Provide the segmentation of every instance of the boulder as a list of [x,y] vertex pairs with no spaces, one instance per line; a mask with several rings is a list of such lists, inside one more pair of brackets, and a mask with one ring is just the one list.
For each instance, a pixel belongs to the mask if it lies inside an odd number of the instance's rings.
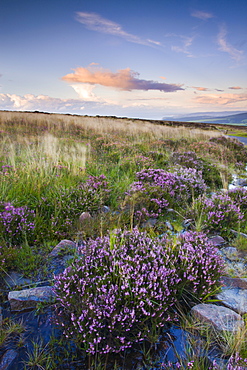
[[224,331],[235,332],[240,328],[245,326],[244,321],[239,314],[230,309],[226,307],[220,306],[213,304],[198,304],[191,309],[191,313],[194,317],[207,324],[213,327],[219,331]]
[[222,292],[217,294],[216,297],[219,300],[226,306],[240,314],[246,314],[247,312],[247,289],[231,288],[226,288],[222,290]]
[[47,303],[45,302],[50,303],[54,301],[55,299],[55,294],[51,286],[43,286],[45,287],[40,287],[28,289],[17,291],[13,291],[9,292],[8,297],[8,298],[11,308],[12,311],[20,311],[28,309],[35,308],[39,302]]

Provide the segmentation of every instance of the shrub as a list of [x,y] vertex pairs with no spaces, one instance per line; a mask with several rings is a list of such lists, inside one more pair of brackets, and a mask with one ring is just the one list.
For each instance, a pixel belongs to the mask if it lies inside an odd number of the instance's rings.
[[236,204],[239,206],[241,211],[246,215],[247,213],[247,189],[240,187],[236,188],[234,188],[229,190],[227,194],[234,202]]
[[126,202],[130,204],[134,209],[135,215],[137,219],[141,220],[147,217],[157,217],[163,213],[167,209],[171,207],[176,208],[192,200],[193,196],[197,196],[206,190],[206,185],[202,178],[201,172],[191,168],[180,167],[176,167],[174,172],[168,172],[162,169],[147,169],[136,173],[137,181],[131,184]]
[[63,328],[65,336],[76,340],[87,353],[92,354],[99,353],[120,352],[138,342],[150,337],[152,330],[161,330],[162,326],[174,316],[174,305],[178,298],[185,290],[189,290],[200,299],[214,290],[221,271],[221,263],[216,251],[207,240],[204,234],[189,233],[175,243],[164,238],[151,239],[146,233],[134,229],[133,232],[117,230],[108,236],[89,241],[81,249],[82,256],[77,260],[61,274],[55,277],[55,291],[58,297],[58,322]]
[[228,232],[231,227],[235,227],[242,220],[244,216],[241,210],[239,205],[226,193],[220,192],[212,194],[211,198],[207,197],[204,195],[200,196],[194,203],[192,212],[188,214],[189,217],[193,217],[198,228],[201,228],[208,231],[213,231]]
[[10,203],[0,203],[0,230],[2,237],[3,241],[9,245],[21,245],[23,242],[32,240],[33,235],[34,223],[34,217],[35,219],[34,211],[30,210],[27,206],[20,207],[16,207]]

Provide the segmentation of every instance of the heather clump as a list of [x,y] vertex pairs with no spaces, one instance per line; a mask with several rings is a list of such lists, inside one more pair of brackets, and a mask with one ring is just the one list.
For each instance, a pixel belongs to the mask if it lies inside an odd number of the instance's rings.
[[221,137],[215,137],[210,139],[210,142],[212,142],[227,148],[231,151],[232,155],[234,156],[235,162],[245,162],[246,164],[247,160],[247,150],[244,144],[242,143],[238,140],[237,139],[224,136],[219,136]]
[[193,197],[203,193],[206,191],[206,185],[202,178],[202,173],[192,168],[180,167],[176,167],[173,172],[169,172],[162,169],[146,169],[136,173],[137,181],[131,184],[129,192],[126,201],[132,208],[132,211],[138,221],[150,217],[157,217],[165,213],[168,208],[176,208],[180,207],[186,203],[191,201]]
[[174,241],[163,238],[151,238],[145,233],[135,228],[132,232],[117,230],[107,236],[88,241],[81,249],[81,257],[77,260],[60,275],[55,278],[55,290],[58,300],[58,322],[62,326],[64,334],[67,338],[73,338],[81,348],[91,355],[119,352],[131,347],[134,343],[146,340],[153,341],[154,332],[156,341],[162,327],[174,317],[175,307],[178,298],[186,292],[190,292],[200,300],[214,290],[221,271],[221,263],[214,249],[204,234],[189,233],[179,240]]
[[213,188],[222,188],[222,183],[219,170],[216,166],[202,158],[197,156],[197,154],[193,151],[189,151],[187,152],[173,152],[170,158],[171,164],[175,165],[179,165],[188,168],[192,168],[198,170],[196,171],[201,171],[202,177],[208,187]]
[[195,225],[197,229],[201,229],[206,230],[210,232],[215,231],[227,234],[229,233],[230,228],[234,228],[239,225],[242,220],[244,215],[240,207],[227,193],[222,192],[218,192],[209,197],[203,195],[194,201],[192,207],[191,211],[188,212],[187,216],[192,217],[195,221]]
[[227,193],[228,195],[234,202],[236,204],[240,207],[241,212],[243,212],[246,218],[247,212],[247,189],[242,187],[235,187],[237,188],[230,189]]
[[2,241],[3,241],[8,245],[20,245],[24,242],[31,241],[33,237],[33,233],[35,225],[34,223],[35,217],[34,211],[25,206],[20,207],[16,207],[10,203],[3,203],[3,201],[0,205],[0,229]]

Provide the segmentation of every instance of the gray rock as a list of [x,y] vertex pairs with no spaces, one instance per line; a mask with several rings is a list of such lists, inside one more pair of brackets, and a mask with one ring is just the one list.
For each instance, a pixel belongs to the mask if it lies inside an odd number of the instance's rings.
[[75,242],[68,240],[61,240],[58,245],[49,253],[48,257],[52,258],[61,257],[68,254],[72,254],[76,251],[77,247]]
[[80,215],[79,220],[79,222],[82,223],[86,220],[88,220],[92,218],[91,214],[88,212],[84,212]]
[[246,289],[232,288],[230,289],[225,289],[220,293],[216,295],[216,298],[220,300],[224,305],[230,308],[240,314],[246,314],[247,312],[247,291]]
[[231,246],[223,248],[222,247],[221,251],[224,256],[231,261],[239,261],[240,258],[238,254],[238,250],[234,247],[229,247]]
[[213,236],[209,238],[209,240],[215,247],[219,247],[225,244],[226,244],[226,243],[225,239],[218,235],[214,236]]
[[104,213],[109,213],[110,212],[110,208],[108,206],[104,205],[101,209],[101,212]]
[[213,327],[219,331],[225,331],[234,332],[245,325],[243,320],[240,315],[235,312],[227,307],[219,306],[212,304],[198,304],[191,309],[191,312],[194,317],[207,324]]
[[144,228],[150,228],[155,227],[153,226],[157,223],[157,219],[155,218],[149,218],[146,222],[142,223],[141,227],[142,226]]
[[247,278],[240,278],[238,277],[234,278],[226,276],[225,276],[221,278],[222,285],[228,288],[232,288],[247,289]]
[[4,354],[1,359],[0,366],[0,370],[7,370],[11,368],[14,364],[14,363],[18,356],[18,352],[12,349],[8,349]]
[[40,287],[22,290],[20,291],[13,291],[9,292],[8,297],[8,298],[11,308],[12,311],[21,311],[27,309],[35,308],[39,302],[49,303],[53,302],[55,299],[55,294],[51,286],[43,286],[45,287]]
[[241,187],[243,187],[247,186],[247,179],[245,178],[236,178],[234,181],[234,185]]
[[7,274],[3,275],[3,278],[5,283],[8,288],[13,288],[18,286],[19,287],[32,284],[33,282],[31,279],[23,277],[23,275],[14,271],[12,271]]

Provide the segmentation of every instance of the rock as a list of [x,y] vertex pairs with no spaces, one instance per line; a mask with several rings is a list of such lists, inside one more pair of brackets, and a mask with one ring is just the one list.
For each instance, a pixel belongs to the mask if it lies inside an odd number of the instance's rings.
[[240,315],[235,312],[227,307],[219,306],[212,304],[199,304],[194,306],[191,310],[192,315],[199,320],[212,326],[219,331],[227,331],[234,332],[245,325],[243,320]]
[[8,288],[13,288],[19,286],[31,285],[33,282],[31,279],[23,277],[23,275],[14,271],[13,271],[6,274],[3,277],[3,278]]
[[231,247],[229,246],[230,247],[225,247],[221,249],[221,254],[229,260],[232,261],[239,261],[240,259],[240,255],[239,257],[238,251],[235,247]]
[[226,276],[225,276],[221,278],[222,285],[228,288],[234,288],[247,289],[247,278],[238,278],[240,277],[234,278]]
[[246,187],[247,185],[247,179],[245,178],[236,178],[234,181],[234,185],[241,187]]
[[8,298],[11,308],[12,311],[21,311],[26,309],[35,308],[39,302],[51,302],[55,300],[55,294],[51,286],[43,286],[45,287],[40,287],[22,290],[20,291],[13,291],[9,292],[8,297]]
[[[4,354],[1,359],[0,366],[0,370],[7,370],[11,368],[14,369],[11,367],[15,364],[14,363],[18,356],[18,352],[12,349],[8,349]],[[17,370],[17,367],[16,368]]]
[[150,228],[155,227],[153,226],[157,223],[157,219],[155,218],[149,218],[146,222],[142,223],[141,227],[142,226],[144,228]]
[[76,251],[77,247],[75,242],[68,240],[61,240],[58,245],[49,253],[48,257],[54,258],[59,257],[61,257],[68,254],[72,254]]
[[173,226],[172,225],[169,221],[165,221],[165,226],[166,224],[167,229],[173,232],[174,230]]
[[0,328],[1,330],[3,320],[2,309],[1,305],[0,307]]
[[226,243],[225,239],[218,235],[214,236],[213,236],[209,238],[209,240],[215,247],[219,247],[225,244],[226,244]]
[[109,213],[110,212],[110,208],[109,207],[104,205],[101,209],[101,212],[104,213]]
[[247,312],[247,289],[232,288],[230,289],[225,288],[222,292],[217,294],[216,297],[218,299],[226,306],[230,308],[240,314],[246,314]]
[[92,218],[91,214],[88,212],[84,212],[80,215],[79,220],[79,222],[82,223],[86,220],[88,220]]
[[193,220],[191,219],[185,219],[184,221],[183,219],[182,225],[185,230],[188,230],[193,224]]

